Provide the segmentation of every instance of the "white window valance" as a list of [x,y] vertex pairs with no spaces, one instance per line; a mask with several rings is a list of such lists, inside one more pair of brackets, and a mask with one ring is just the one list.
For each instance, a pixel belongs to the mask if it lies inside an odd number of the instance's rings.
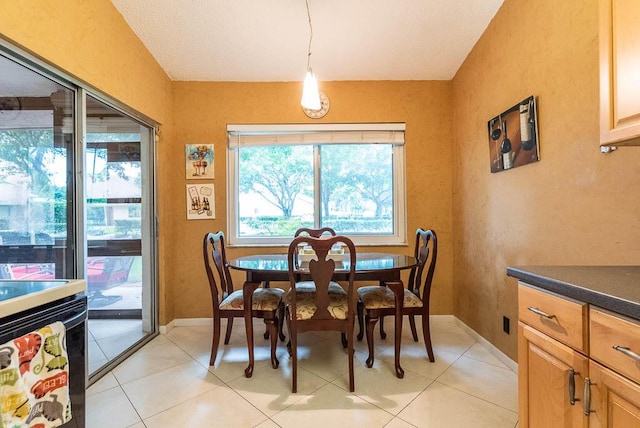
[[404,145],[405,123],[364,123],[362,124],[295,124],[273,125],[227,125],[228,143],[230,148],[271,145],[338,144],[383,144]]

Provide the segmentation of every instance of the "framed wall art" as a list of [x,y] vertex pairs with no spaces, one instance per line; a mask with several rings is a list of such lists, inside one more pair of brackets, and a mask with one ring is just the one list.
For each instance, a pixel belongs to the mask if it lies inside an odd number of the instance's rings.
[[214,148],[213,144],[186,144],[185,164],[186,166],[186,179],[214,179]]
[[215,219],[215,207],[214,184],[186,184],[187,220],[208,219]]
[[490,168],[492,173],[503,171],[535,162],[539,160],[539,145],[536,101],[535,96],[530,96],[497,116],[488,121],[488,133],[490,160]]

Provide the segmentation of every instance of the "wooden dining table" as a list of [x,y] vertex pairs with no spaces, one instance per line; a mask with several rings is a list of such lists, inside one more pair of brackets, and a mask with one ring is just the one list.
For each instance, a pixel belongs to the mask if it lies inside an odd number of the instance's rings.
[[[364,281],[377,281],[382,287],[388,282],[396,298],[396,312],[394,327],[396,337],[401,335],[403,318],[401,315],[404,301],[402,287],[401,272],[417,266],[419,262],[415,257],[400,254],[377,252],[357,252],[356,257],[355,282]],[[270,287],[270,282],[288,282],[288,254],[258,254],[235,258],[228,261],[228,266],[233,269],[246,272],[246,282],[260,284],[266,287]],[[337,263],[333,279],[337,281],[346,280],[350,268],[348,257],[343,255],[342,260]],[[308,262],[302,262],[294,269],[303,281],[308,271]],[[400,349],[400,341],[395,340],[395,364],[397,372],[403,372],[399,362]],[[250,320],[250,311],[245,311],[245,319]],[[246,333],[252,335],[253,328],[248,328]],[[383,328],[382,319],[379,327]]]

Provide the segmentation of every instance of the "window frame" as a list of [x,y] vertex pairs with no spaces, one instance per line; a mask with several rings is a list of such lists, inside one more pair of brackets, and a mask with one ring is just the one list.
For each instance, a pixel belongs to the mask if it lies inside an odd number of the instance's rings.
[[[228,144],[227,149],[227,193],[228,197],[227,210],[227,240],[229,246],[281,246],[290,244],[291,237],[240,237],[239,232],[239,161],[238,150],[250,144],[242,143],[242,137],[254,135],[259,136],[280,134],[284,137],[297,134],[333,133],[337,135],[347,135],[347,139],[351,138],[348,133],[361,134],[365,139],[367,135],[389,135],[389,141],[369,142],[371,144],[392,144],[393,183],[393,234],[384,235],[376,234],[349,235],[356,245],[381,246],[407,245],[406,236],[407,217],[406,212],[405,147],[404,143],[405,123],[363,123],[361,124],[304,124],[262,125],[227,125]],[[344,144],[348,142],[336,142],[322,143],[314,142],[314,137],[310,137],[304,144],[313,144],[314,185],[314,223],[319,228],[320,214],[320,192],[318,192],[320,163],[319,146],[337,144]],[[272,144],[291,144],[287,138],[280,138],[283,142]],[[366,140],[357,142],[352,140],[351,144],[364,144]],[[254,143],[254,145],[272,145],[263,143]]]

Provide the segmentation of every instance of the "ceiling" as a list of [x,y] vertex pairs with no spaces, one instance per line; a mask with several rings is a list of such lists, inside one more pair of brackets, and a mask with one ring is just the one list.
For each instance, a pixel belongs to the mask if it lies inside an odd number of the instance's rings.
[[[134,31],[173,81],[301,81],[306,71],[310,29],[304,0],[111,0]],[[504,0],[309,0],[313,35],[311,50],[311,67],[319,81],[356,80],[451,80],[500,7]]]

